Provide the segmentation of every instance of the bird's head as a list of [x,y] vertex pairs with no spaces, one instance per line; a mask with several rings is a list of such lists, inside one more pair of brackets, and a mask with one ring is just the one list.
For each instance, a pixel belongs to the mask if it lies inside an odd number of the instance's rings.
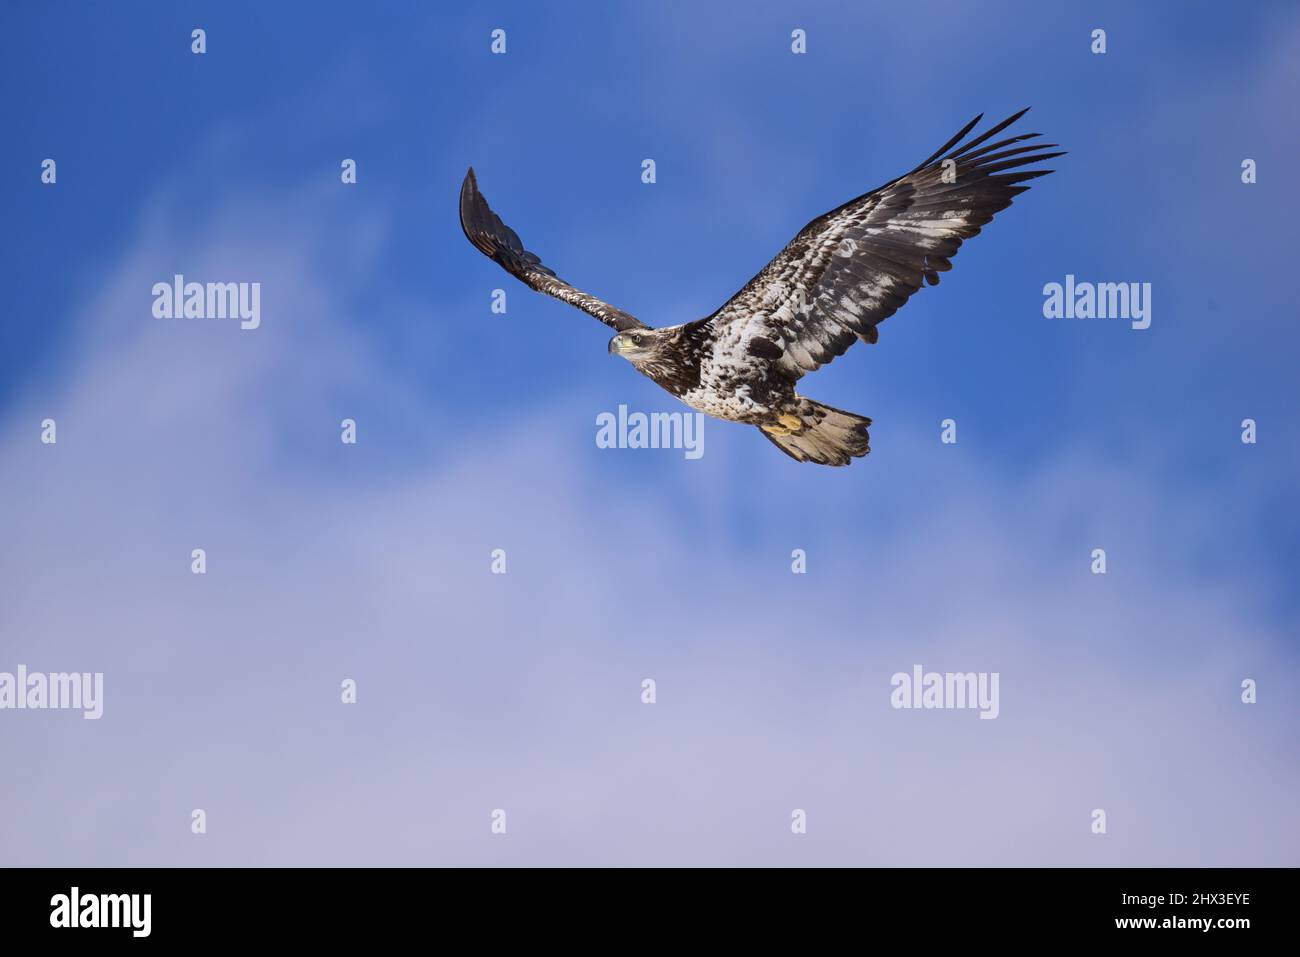
[[619,333],[610,340],[608,347],[609,354],[622,356],[637,365],[653,360],[660,347],[661,340],[654,329],[631,329]]
[[689,380],[694,367],[698,366],[698,355],[683,342],[681,334],[682,326],[670,327],[625,329],[610,340],[607,351],[612,355],[619,355],[631,362],[638,372],[649,377],[671,391],[676,391],[676,384]]

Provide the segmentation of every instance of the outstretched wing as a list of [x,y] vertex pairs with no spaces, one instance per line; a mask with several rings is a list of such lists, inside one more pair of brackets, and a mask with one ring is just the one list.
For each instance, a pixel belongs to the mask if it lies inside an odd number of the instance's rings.
[[562,280],[533,253],[525,249],[518,235],[497,216],[478,189],[474,171],[470,167],[463,182],[460,197],[460,220],[465,235],[477,248],[531,288],[576,306],[618,331],[645,327],[644,323],[598,298],[584,292]]
[[1023,166],[1065,154],[1045,151],[1055,143],[1008,148],[1040,134],[1022,134],[976,149],[1027,112],[1023,110],[968,142],[961,142],[983,117],[978,115],[937,152],[907,174],[810,222],[756,277],[704,323],[710,323],[723,351],[738,358],[744,353],[769,360],[784,374],[796,379],[843,354],[858,338],[873,344],[878,338],[877,325],[900,308],[924,283],[937,284],[963,240],[975,235],[1028,186],[1020,185],[1053,170],[1024,170]]

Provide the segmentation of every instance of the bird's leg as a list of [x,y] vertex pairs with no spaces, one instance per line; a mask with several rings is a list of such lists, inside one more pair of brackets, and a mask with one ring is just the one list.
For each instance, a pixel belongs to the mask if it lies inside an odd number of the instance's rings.
[[788,412],[784,412],[777,415],[777,422],[770,424],[765,424],[761,426],[767,433],[778,436],[784,436],[797,433],[803,428],[803,422],[798,416]]

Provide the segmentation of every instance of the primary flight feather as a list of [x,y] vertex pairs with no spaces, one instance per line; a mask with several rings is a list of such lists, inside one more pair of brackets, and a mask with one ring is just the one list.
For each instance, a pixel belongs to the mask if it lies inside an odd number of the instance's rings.
[[1020,134],[983,146],[1028,111],[1023,110],[967,141],[982,113],[912,171],[809,222],[771,262],[711,316],[675,326],[655,328],[558,278],[486,204],[471,167],[460,190],[460,220],[466,236],[477,248],[530,287],[578,307],[617,331],[607,347],[692,408],[722,419],[755,425],[768,439],[797,461],[840,466],[868,453],[870,419],[810,400],[794,391],[798,379],[844,353],[856,341],[877,342],[878,327],[926,283],[936,285],[962,243],[1030,187],[1022,184],[1054,171],[1026,166],[1062,155],[1047,144],[1015,146],[1040,134]]

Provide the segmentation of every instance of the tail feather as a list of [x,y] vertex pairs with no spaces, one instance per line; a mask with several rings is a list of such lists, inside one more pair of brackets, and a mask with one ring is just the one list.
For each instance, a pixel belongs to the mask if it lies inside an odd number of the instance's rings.
[[797,405],[785,413],[783,421],[759,426],[760,431],[781,450],[798,461],[831,466],[842,466],[850,464],[852,458],[865,456],[870,451],[868,429],[872,419],[838,409],[797,395]]

